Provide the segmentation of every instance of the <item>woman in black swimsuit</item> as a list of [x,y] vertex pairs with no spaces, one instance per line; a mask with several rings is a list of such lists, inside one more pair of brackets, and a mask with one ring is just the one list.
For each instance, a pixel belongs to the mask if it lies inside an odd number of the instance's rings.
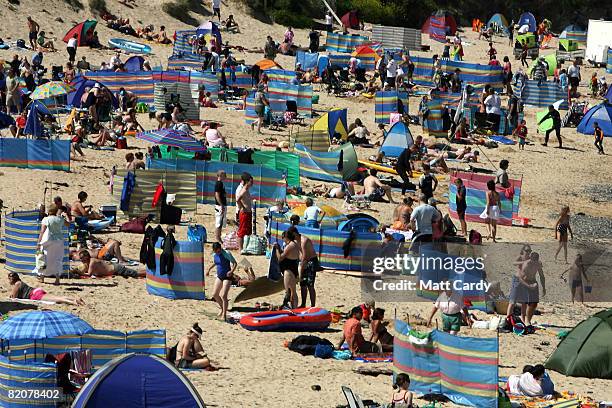
[[559,218],[555,226],[555,239],[559,239],[559,245],[557,250],[555,254],[555,260],[556,260],[562,248],[564,251],[565,264],[568,264],[567,253],[567,243],[569,235],[573,240],[573,232],[571,228],[570,221],[570,210],[569,206],[563,206],[560,213]]
[[394,337],[388,332],[387,327],[388,322],[384,322],[384,314],[385,310],[381,308],[375,308],[372,314],[371,324],[370,322],[371,334],[370,341],[374,343],[380,342],[383,352],[393,352],[393,345]]
[[[296,288],[299,273],[298,264],[299,266],[300,251],[299,246],[295,240],[294,234],[290,231],[285,231],[282,237],[285,243],[284,249],[278,256],[280,270],[283,274],[286,293],[284,304],[289,303],[292,309],[297,307],[298,299]],[[276,249],[280,251],[280,249],[277,245]]]

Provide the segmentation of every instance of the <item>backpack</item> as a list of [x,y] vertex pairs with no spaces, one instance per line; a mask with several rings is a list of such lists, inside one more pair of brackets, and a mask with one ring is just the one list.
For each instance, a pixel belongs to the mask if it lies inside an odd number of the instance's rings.
[[469,243],[472,245],[481,245],[482,243],[482,236],[478,231],[474,230],[470,230],[469,235]]
[[451,236],[455,236],[457,232],[457,229],[453,222],[448,214],[446,214],[443,219],[444,231],[444,235]]
[[203,225],[195,224],[197,225],[192,225],[188,226],[187,237],[188,237],[188,241],[193,242],[200,242],[204,243],[207,242],[207,231]]
[[265,255],[267,247],[267,242],[266,238],[262,236],[253,235],[249,235],[244,237],[243,248],[240,255]]
[[177,353],[177,349],[178,343],[172,347],[167,350],[166,356],[166,360],[170,362],[170,363],[174,365],[176,360]]

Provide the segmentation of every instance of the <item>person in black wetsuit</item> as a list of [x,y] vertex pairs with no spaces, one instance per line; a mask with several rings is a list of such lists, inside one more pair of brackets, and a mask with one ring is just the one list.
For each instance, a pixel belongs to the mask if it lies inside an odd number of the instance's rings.
[[562,140],[560,132],[561,126],[561,119],[559,111],[555,109],[554,105],[549,105],[549,112],[543,117],[541,119],[538,123],[539,126],[543,122],[548,119],[552,119],[553,123],[553,127],[547,130],[545,134],[545,138],[543,146],[547,146],[550,134],[555,131],[557,139],[559,144],[558,148],[562,148]]
[[402,187],[402,195],[404,195],[410,184],[410,177],[412,173],[411,165],[410,160],[410,148],[405,148],[399,156],[396,164],[395,168],[398,174],[401,178],[403,182]]

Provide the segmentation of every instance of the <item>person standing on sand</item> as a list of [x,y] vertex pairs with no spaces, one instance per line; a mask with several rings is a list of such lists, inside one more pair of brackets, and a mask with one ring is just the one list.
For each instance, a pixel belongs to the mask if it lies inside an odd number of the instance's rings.
[[524,297],[522,303],[526,304],[526,311],[524,323],[527,328],[533,325],[531,320],[539,303],[539,286],[535,276],[539,274],[542,290],[542,296],[546,296],[545,278],[542,264],[539,259],[539,254],[536,252],[532,252],[529,259],[523,263],[521,270],[521,280],[523,282],[523,293]]
[[257,123],[257,130],[258,134],[261,134],[261,128],[264,122],[265,110],[266,106],[269,106],[269,101],[265,94],[265,84],[261,83],[257,85],[257,92],[255,93],[254,102],[255,107],[254,109],[257,115],[257,120],[251,123],[251,128],[253,131],[255,127],[255,123]]
[[510,293],[508,299],[507,316],[512,316],[514,313],[514,308],[517,303],[521,303],[521,316],[522,321],[525,321],[526,309],[526,305],[523,301],[523,295],[522,290],[524,289],[521,285],[525,286],[527,285],[522,278],[522,269],[523,265],[530,257],[532,250],[530,244],[524,244],[517,259],[513,264],[517,266],[517,271],[512,277]]
[[488,233],[487,239],[491,239],[496,243],[497,224],[501,211],[500,195],[496,190],[496,185],[494,180],[490,180],[487,182],[486,205],[484,210],[480,217],[481,219],[485,219],[487,225]]
[[217,242],[212,244],[213,254],[213,261],[206,274],[207,276],[214,267],[216,267],[216,277],[212,296],[219,306],[221,310],[217,317],[227,321],[228,301],[228,295],[232,282],[234,272],[237,266],[237,263],[232,255],[221,247],[221,243]]
[[[560,276],[560,278],[567,282],[569,280],[572,302],[573,304],[576,299],[584,305],[584,293],[583,276],[587,283],[591,283],[586,273],[586,271],[581,254],[577,254],[574,262],[571,267],[565,270]],[[567,280],[563,277],[568,271],[569,273]]]
[[76,59],[76,55],[78,43],[78,35],[75,33],[72,38],[69,39],[67,43],[67,52],[69,56],[69,62],[74,63]]
[[567,74],[569,79],[570,89],[570,97],[577,97],[577,88],[581,80],[580,68],[578,65],[578,60],[574,60],[573,64],[568,68]]
[[35,50],[36,48],[36,43],[38,36],[38,32],[40,28],[38,23],[33,20],[29,15],[27,18],[27,22],[29,34],[29,42],[32,49]]
[[466,197],[467,191],[461,178],[456,178],[455,183],[457,190],[455,197],[456,203],[456,211],[460,222],[461,230],[461,235],[465,237],[467,236],[467,226],[465,218],[465,213],[467,209],[467,202]]
[[544,142],[541,146],[547,146],[550,134],[554,131],[556,134],[557,139],[559,144],[558,148],[562,148],[562,140],[560,132],[561,126],[561,119],[559,111],[555,109],[554,105],[549,105],[549,110],[547,114],[538,122],[538,126],[543,122],[548,119],[552,119],[553,123],[552,128],[548,129],[545,134],[545,138]]
[[218,19],[220,23],[221,21],[221,13],[220,15],[221,0],[211,0],[212,10],[213,8],[213,19],[214,17],[214,16],[218,16]]
[[223,170],[219,170],[217,173],[217,180],[215,184],[215,237],[218,243],[222,243],[221,233],[222,235],[222,230],[225,226],[227,221],[227,199],[225,187],[223,183],[226,177],[226,172]]
[[296,227],[292,226],[287,230],[288,234],[290,230],[300,247],[300,258],[299,273],[301,296],[301,303],[300,308],[305,308],[308,294],[310,297],[311,308],[316,306],[316,291],[315,289],[316,273],[322,269],[320,264],[312,242],[308,237],[301,235]]
[[570,225],[570,210],[569,206],[563,206],[560,213],[559,217],[555,225],[555,239],[559,239],[559,246],[555,254],[555,260],[557,260],[558,255],[563,247],[564,253],[564,257],[566,265],[568,263],[567,256],[567,250],[568,232],[570,236],[571,234],[571,239],[573,239],[573,232]]
[[54,205],[49,208],[48,216],[42,219],[41,224],[41,228],[36,248],[44,253],[46,260],[46,267],[39,272],[39,281],[43,283],[45,277],[55,276],[55,285],[59,285],[60,281],[60,276],[63,271],[64,245],[65,245],[64,229],[71,226],[62,210]]
[[604,155],[603,143],[604,135],[603,131],[599,125],[598,122],[594,122],[594,132],[595,140],[594,144],[595,146],[598,150],[598,154],[603,155]]
[[239,227],[237,233],[240,251],[243,249],[244,237],[252,234],[252,224],[253,220],[252,215],[252,197],[250,191],[250,189],[253,184],[253,178],[249,173],[245,172],[241,174],[242,183],[242,187],[236,194],[236,204],[238,211],[238,221]]

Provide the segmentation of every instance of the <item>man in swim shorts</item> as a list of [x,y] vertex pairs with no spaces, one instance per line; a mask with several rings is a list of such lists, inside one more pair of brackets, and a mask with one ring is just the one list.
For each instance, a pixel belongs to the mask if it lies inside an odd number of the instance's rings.
[[322,269],[320,264],[312,242],[309,238],[300,234],[294,225],[287,230],[287,232],[291,231],[297,239],[296,240],[300,247],[300,257],[299,278],[301,293],[301,301],[300,308],[305,308],[306,306],[307,295],[310,295],[310,299],[311,307],[315,307],[316,301],[316,291],[315,289],[316,273]]
[[117,264],[102,260],[93,258],[92,257],[88,250],[82,249],[78,255],[85,269],[84,276],[97,277],[121,276],[126,278],[129,277],[136,278],[145,276],[145,272],[131,269],[123,265]]

